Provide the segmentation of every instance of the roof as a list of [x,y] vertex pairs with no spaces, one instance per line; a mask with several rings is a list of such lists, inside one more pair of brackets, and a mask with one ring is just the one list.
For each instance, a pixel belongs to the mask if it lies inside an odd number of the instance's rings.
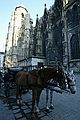
[[28,11],[24,5],[22,4],[20,4],[16,6],[15,10],[18,8],[22,8],[26,10],[28,13]]

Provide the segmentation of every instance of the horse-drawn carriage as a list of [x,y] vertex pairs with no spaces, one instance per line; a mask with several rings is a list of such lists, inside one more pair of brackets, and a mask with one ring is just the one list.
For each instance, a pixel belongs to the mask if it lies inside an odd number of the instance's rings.
[[10,91],[14,88],[16,87],[16,83],[15,78],[16,74],[24,68],[19,68],[13,67],[11,68],[6,68],[4,71],[3,82],[4,80],[4,92],[6,97],[9,97],[10,95]]
[[[68,72],[67,74],[62,68],[54,67],[50,67],[44,68],[44,67],[40,69],[35,69],[31,71],[27,71],[26,69],[26,71],[22,69],[19,69],[19,71],[15,69],[16,70],[11,70],[12,73],[16,72],[16,75],[13,75],[13,77],[16,83],[16,94],[17,104],[21,104],[21,100],[22,92],[21,93],[22,87],[26,87],[27,89],[32,90],[32,115],[35,115],[35,112],[39,112],[38,105],[40,98],[41,93],[44,88],[46,88],[46,94],[47,92],[46,99],[46,107],[47,111],[49,109],[48,104],[48,92],[49,88],[51,90],[50,94],[51,92],[50,101],[50,108],[53,108],[52,101],[52,91],[54,91],[62,93],[64,91],[68,91],[68,92],[70,91],[73,95],[76,91],[75,81],[73,75],[72,75],[73,73]],[[10,76],[12,74],[11,72]]]

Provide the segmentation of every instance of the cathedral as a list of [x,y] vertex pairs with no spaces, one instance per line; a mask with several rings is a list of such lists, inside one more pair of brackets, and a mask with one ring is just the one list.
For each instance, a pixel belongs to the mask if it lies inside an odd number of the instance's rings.
[[[11,20],[16,20],[18,21],[19,20],[20,22],[19,26],[15,23],[15,25],[12,25],[13,24],[14,22],[10,22],[9,27],[11,24],[13,27],[13,29],[11,32],[10,30],[12,27],[9,28],[7,40],[6,45],[4,62],[4,66],[10,67],[19,66],[39,65],[53,65],[58,63],[59,61],[64,66],[69,69],[69,68],[74,70],[76,72],[80,72],[80,1],[78,0],[55,0],[54,4],[48,9],[46,3],[44,6],[44,11],[43,16],[39,18],[37,13],[36,23],[35,27],[33,27],[33,23],[27,10],[27,9],[21,6],[16,7],[15,12],[15,19],[14,18]],[[17,14],[19,11],[19,9],[23,9],[20,14]],[[21,21],[18,19],[17,15],[20,17],[21,17]]]
[[37,16],[35,29],[34,36],[34,44],[33,55],[36,56],[44,56],[46,59],[45,64],[50,65],[56,64],[58,62],[62,63],[66,68],[69,68],[74,70],[75,72],[80,71],[80,2],[77,0],[55,0],[55,1],[54,5],[51,6],[49,10],[48,11],[45,3],[44,13],[43,16],[39,19],[37,14]]

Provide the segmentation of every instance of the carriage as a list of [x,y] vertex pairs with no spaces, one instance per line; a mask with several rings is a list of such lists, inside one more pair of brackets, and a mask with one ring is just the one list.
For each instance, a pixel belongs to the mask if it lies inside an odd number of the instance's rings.
[[24,68],[18,67],[19,68],[15,67],[10,67],[12,68],[6,68],[4,71],[3,82],[4,80],[4,93],[6,97],[9,97],[10,95],[10,91],[15,88],[16,90],[16,85],[15,78],[16,74]]

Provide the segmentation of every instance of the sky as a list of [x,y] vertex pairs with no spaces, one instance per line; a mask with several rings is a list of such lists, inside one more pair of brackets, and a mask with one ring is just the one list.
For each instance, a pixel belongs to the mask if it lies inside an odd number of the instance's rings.
[[8,25],[10,21],[12,12],[14,12],[14,11],[16,7],[16,6],[21,4],[25,6],[28,11],[28,14],[29,12],[31,18],[32,18],[34,24],[35,26],[36,17],[37,13],[39,18],[42,17],[44,10],[44,5],[46,2],[46,6],[48,10],[50,7],[51,6],[54,4],[54,0],[2,0],[0,3],[0,52],[4,52],[5,50],[5,46],[6,40],[8,29]]

